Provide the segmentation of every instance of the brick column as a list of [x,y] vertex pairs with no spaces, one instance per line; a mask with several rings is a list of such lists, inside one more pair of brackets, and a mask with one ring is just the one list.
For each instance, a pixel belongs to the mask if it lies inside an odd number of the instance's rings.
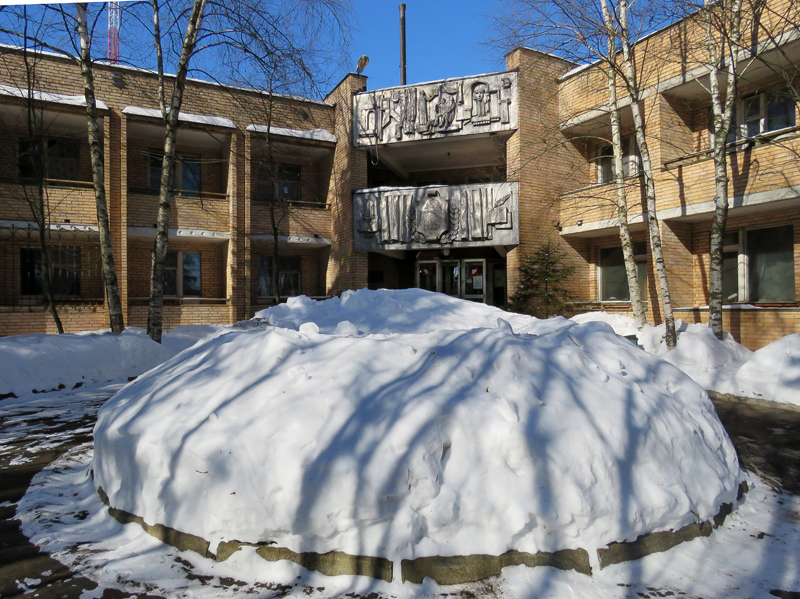
[[112,242],[122,308],[126,326],[129,326],[128,279],[127,198],[127,118],[118,110],[112,110],[104,118],[104,174]]
[[247,244],[249,237],[246,231],[249,209],[249,199],[246,192],[245,139],[241,132],[237,131],[230,136],[228,183],[227,191],[229,206],[229,235],[226,280],[226,293],[228,300],[228,318],[231,323],[251,317],[249,310],[249,281],[247,264],[249,255]]
[[367,187],[367,154],[365,150],[355,148],[353,144],[353,96],[366,88],[366,77],[350,73],[329,95],[325,100],[335,105],[335,134],[337,139],[327,200],[331,210],[332,245],[328,264],[326,280],[326,294],[336,295],[347,289],[359,289],[367,286],[368,256],[367,252],[355,252],[353,248],[353,191]]
[[[585,268],[587,247],[583,240],[573,247],[560,237],[555,223],[560,222],[559,197],[564,191],[581,185],[570,183],[576,176],[581,157],[572,145],[564,143],[564,139],[558,128],[559,112],[557,78],[574,65],[567,61],[526,48],[517,48],[507,55],[507,70],[517,70],[519,87],[519,128],[506,143],[506,155],[507,181],[519,181],[519,219],[520,245],[507,254],[508,296],[514,295],[519,285],[519,268],[525,255],[529,255],[548,240],[558,241],[566,253],[569,264]],[[581,271],[575,271],[575,288],[584,278]]]

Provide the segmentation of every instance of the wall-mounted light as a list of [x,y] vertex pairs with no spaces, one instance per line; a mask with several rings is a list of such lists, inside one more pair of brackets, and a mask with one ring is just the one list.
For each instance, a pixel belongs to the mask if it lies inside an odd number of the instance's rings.
[[442,253],[446,257],[450,255],[450,249],[448,248],[443,248]]

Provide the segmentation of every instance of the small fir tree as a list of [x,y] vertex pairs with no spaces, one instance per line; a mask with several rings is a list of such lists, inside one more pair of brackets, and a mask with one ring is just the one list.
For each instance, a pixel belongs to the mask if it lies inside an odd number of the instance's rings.
[[565,281],[573,274],[575,267],[564,264],[565,255],[555,242],[549,241],[537,249],[530,255],[525,256],[520,267],[520,274],[521,282],[518,290],[510,299],[510,307],[512,311],[529,314],[541,318],[547,318],[561,310],[571,295],[564,285]]

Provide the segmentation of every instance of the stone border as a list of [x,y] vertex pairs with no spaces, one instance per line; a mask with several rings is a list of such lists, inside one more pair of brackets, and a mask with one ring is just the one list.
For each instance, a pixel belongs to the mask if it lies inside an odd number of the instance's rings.
[[783,402],[779,402],[758,398],[722,393],[711,390],[707,390],[709,397],[715,401],[721,401],[733,403],[742,403],[762,407],[786,410],[789,411],[800,412],[800,405]]
[[[112,517],[122,524],[133,523],[139,524],[145,532],[182,551],[191,551],[221,563],[243,547],[256,547],[256,554],[268,561],[287,560],[329,576],[342,575],[361,575],[392,582],[394,573],[393,563],[386,558],[352,555],[337,550],[322,554],[311,552],[295,552],[287,548],[273,546],[273,541],[257,543],[230,541],[220,543],[216,554],[209,551],[209,542],[198,536],[159,524],[149,525],[140,516],[112,507],[104,490],[98,486],[97,493]],[[546,566],[592,575],[589,554],[585,549],[579,548],[531,554],[512,550],[498,556],[479,554],[461,556],[435,556],[401,560],[401,581],[420,584],[429,577],[441,586],[474,582],[499,575],[505,566],[524,565],[529,567]],[[723,523],[733,509],[733,504],[724,503],[713,520],[686,525],[677,531],[663,531],[645,534],[632,541],[610,543],[607,547],[598,549],[597,553],[601,569],[614,564],[637,559],[653,553],[665,551],[683,542],[702,536],[708,536]],[[739,487],[736,501],[740,501],[749,488],[744,480]]]

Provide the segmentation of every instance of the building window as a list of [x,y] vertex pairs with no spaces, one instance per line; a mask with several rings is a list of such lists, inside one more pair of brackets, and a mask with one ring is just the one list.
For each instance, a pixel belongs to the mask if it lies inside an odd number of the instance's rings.
[[770,227],[730,232],[725,234],[723,242],[723,303],[748,302],[783,302],[795,300],[794,250],[793,225],[782,225],[775,227]]
[[201,257],[201,252],[168,251],[165,262],[165,280],[164,295],[176,297],[198,297],[202,296]]
[[[201,179],[202,167],[200,155],[184,154],[176,155],[174,178],[171,186],[180,196],[199,197],[201,192]],[[160,189],[163,159],[163,153],[151,150],[149,158],[149,187],[153,193],[159,193]],[[175,190],[175,181],[180,181],[180,188]]]
[[[641,171],[640,164],[641,160],[633,137],[626,137],[622,139],[623,161],[623,175],[625,178],[638,176]],[[598,184],[606,184],[614,181],[614,165],[613,146],[609,144],[601,146],[598,150],[597,161],[597,180]]]
[[[630,301],[630,295],[624,261],[622,246],[606,248],[601,247],[598,272],[598,282],[600,301]],[[636,267],[640,296],[644,302],[647,296],[647,247],[645,242],[638,242],[634,244],[634,259]]]
[[300,201],[301,166],[297,165],[281,164],[258,164],[254,198],[259,201],[272,202],[291,203]]
[[[278,273],[279,289],[281,297],[298,296],[301,292],[301,256],[280,256],[278,260]],[[258,292],[260,297],[271,297],[275,296],[272,286],[272,272],[273,256],[258,255]]]
[[[54,295],[62,297],[75,297],[81,295],[81,247],[67,247],[51,246],[49,250],[51,263],[51,287]],[[20,248],[20,291],[23,296],[39,296],[43,294],[42,279],[42,256],[40,248]]]
[[33,180],[46,179],[64,181],[77,181],[79,177],[79,167],[80,141],[76,139],[60,138],[41,138],[36,140],[26,139],[18,139],[18,173],[20,177]]
[[[773,92],[765,92],[747,96],[741,99],[733,114],[731,130],[728,137],[728,142],[732,143],[740,139],[745,139],[771,132],[793,127],[796,125],[795,102],[791,97]],[[710,127],[713,135],[713,123]]]

